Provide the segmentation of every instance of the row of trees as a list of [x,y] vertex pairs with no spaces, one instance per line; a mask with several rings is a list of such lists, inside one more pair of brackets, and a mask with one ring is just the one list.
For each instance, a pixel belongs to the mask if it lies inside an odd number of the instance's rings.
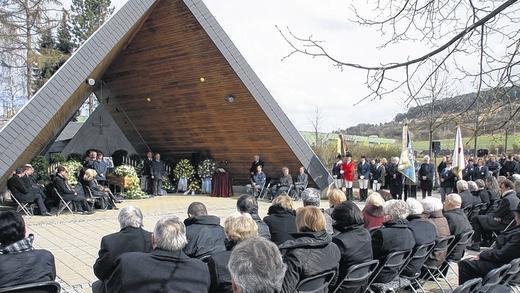
[[[73,0],[68,11],[59,0],[0,0],[0,98],[3,103],[3,115],[7,117],[13,116],[18,108],[31,98],[34,93],[63,65],[70,56],[110,15],[114,9],[111,5],[111,0]],[[89,98],[89,110],[93,111],[93,99]]]

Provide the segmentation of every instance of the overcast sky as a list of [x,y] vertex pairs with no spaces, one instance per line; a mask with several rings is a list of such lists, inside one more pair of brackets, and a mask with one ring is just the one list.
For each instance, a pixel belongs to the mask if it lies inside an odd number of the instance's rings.
[[[358,26],[349,20],[352,15],[348,0],[270,0],[255,1],[233,0],[204,0],[209,9],[282,108],[299,130],[308,130],[312,128],[310,121],[315,107],[319,107],[324,117],[322,131],[328,131],[358,124],[364,122],[375,123],[391,121],[397,113],[407,111],[399,94],[374,102],[368,101],[356,106],[352,106],[368,92],[364,84],[366,72],[352,69],[338,70],[328,61],[301,55],[294,55],[282,62],[281,58],[290,53],[290,49],[274,26],[283,27],[289,26],[293,32],[303,36],[313,35],[317,39],[326,40],[325,45],[335,54],[347,60],[373,65],[390,61],[404,60],[411,56],[416,56],[422,52],[421,47],[415,43],[412,47],[408,44],[395,47],[382,51],[376,49],[381,39],[378,33],[370,29]],[[116,8],[120,8],[127,0],[112,0]],[[69,7],[70,0],[63,2]]]

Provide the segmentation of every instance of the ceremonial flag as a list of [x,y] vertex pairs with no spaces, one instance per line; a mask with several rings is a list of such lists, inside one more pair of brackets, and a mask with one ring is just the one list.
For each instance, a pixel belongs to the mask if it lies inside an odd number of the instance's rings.
[[452,158],[452,170],[455,175],[459,178],[462,178],[462,172],[465,168],[465,160],[464,155],[463,144],[461,135],[461,131],[459,126],[457,126],[456,136],[455,141],[454,150]]
[[415,163],[414,154],[412,146],[412,140],[408,128],[407,124],[403,125],[402,144],[402,150],[399,163],[398,170],[401,173],[410,180],[415,183],[416,181]]

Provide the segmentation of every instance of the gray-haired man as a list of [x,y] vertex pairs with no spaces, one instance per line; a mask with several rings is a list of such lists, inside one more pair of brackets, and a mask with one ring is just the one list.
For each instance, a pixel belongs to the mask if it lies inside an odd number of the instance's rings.
[[232,287],[234,293],[272,293],[279,292],[281,289],[286,270],[286,266],[283,262],[281,254],[277,246],[273,243],[261,237],[256,237],[240,242],[233,250],[231,254],[228,266],[232,279]]
[[115,269],[115,260],[122,254],[128,252],[150,252],[152,249],[152,234],[143,229],[143,216],[141,210],[134,206],[126,206],[120,210],[118,218],[121,230],[120,231],[103,237],[100,244],[99,256],[94,265],[94,272],[100,281],[93,284],[93,293],[106,292],[105,287],[105,283]]
[[128,293],[139,292],[207,292],[210,287],[210,277],[207,265],[200,260],[190,258],[182,251],[187,242],[185,225],[176,216],[166,216],[158,221],[155,227],[153,236],[154,249],[151,253],[133,252],[123,254],[116,261],[116,266],[114,271],[107,283],[107,291],[113,293],[124,292]]

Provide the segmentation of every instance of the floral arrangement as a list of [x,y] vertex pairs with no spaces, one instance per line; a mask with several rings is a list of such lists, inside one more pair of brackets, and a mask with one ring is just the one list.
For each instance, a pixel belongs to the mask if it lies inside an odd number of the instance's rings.
[[131,177],[131,183],[125,194],[125,198],[134,199],[138,199],[142,198],[147,195],[141,190],[140,181],[137,175],[135,168],[129,165],[121,165],[116,167],[114,171],[115,175],[123,177]]
[[193,177],[189,184],[188,189],[188,191],[192,191],[192,193],[194,193],[198,191],[200,191],[200,185],[199,180],[197,180],[194,178]]
[[205,159],[200,165],[199,163],[197,174],[198,174],[200,178],[211,178],[214,173],[215,173],[216,169],[216,162],[210,159]]
[[79,171],[82,167],[82,163],[75,161],[69,161],[62,164],[68,170],[68,174],[67,179],[69,184],[73,186],[77,185],[78,183],[78,175]]
[[175,190],[175,186],[176,185],[172,184],[172,180],[171,180],[170,176],[167,176],[163,178],[162,184],[162,188],[168,192],[174,192]]
[[174,171],[175,179],[186,178],[191,178],[195,173],[194,167],[193,167],[188,159],[183,159],[175,166]]

